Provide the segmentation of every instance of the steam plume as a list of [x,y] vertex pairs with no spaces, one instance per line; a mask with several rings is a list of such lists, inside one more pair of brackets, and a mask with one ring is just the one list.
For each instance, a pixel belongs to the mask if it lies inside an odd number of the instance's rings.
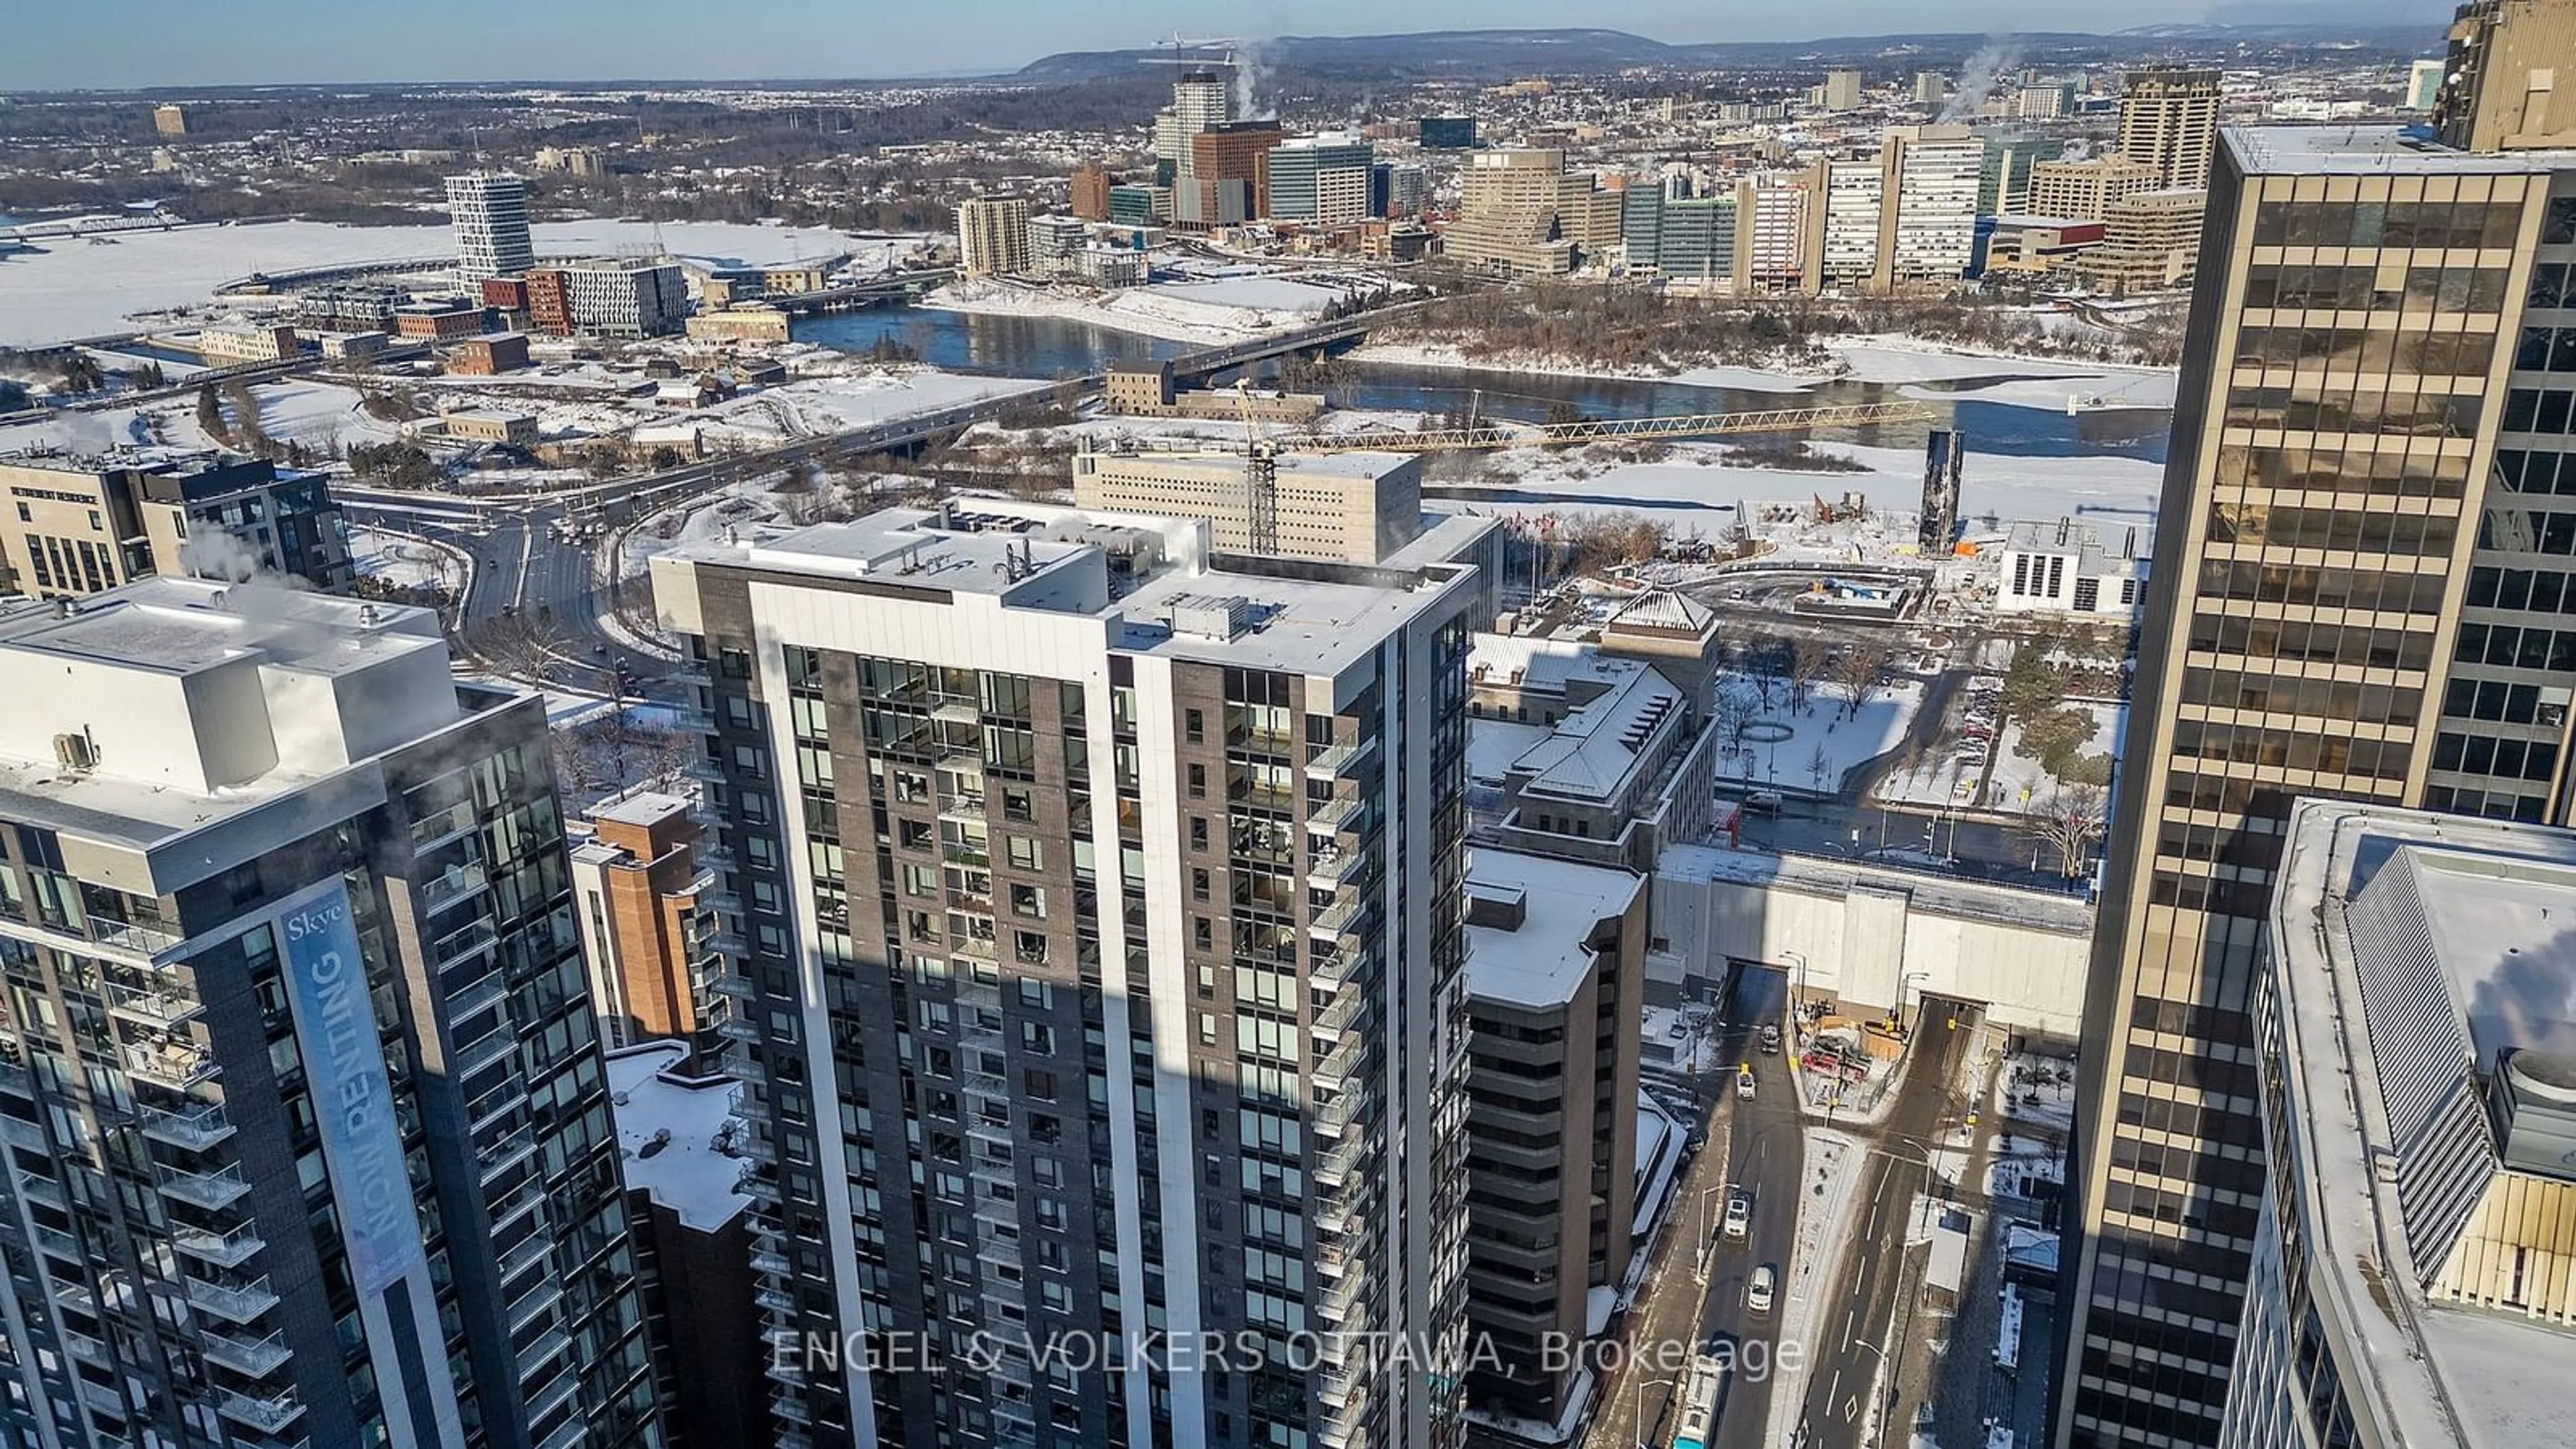
[[1945,123],[1972,118],[1993,90],[1999,76],[2012,68],[2019,58],[2019,46],[2007,37],[1991,37],[1965,63],[1954,91],[1938,118]]

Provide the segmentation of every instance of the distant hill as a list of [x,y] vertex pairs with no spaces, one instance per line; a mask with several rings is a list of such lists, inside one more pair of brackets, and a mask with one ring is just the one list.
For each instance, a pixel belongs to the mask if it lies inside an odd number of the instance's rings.
[[[1634,68],[1689,69],[1835,64],[1940,69],[1983,48],[1993,37],[1969,32],[1674,44],[1609,29],[1444,31],[1374,36],[1289,36],[1259,41],[1256,58],[1265,70],[1329,76],[1441,76],[1489,78],[1543,74],[1599,74]],[[2403,19],[2421,0],[2360,0],[2358,17],[2298,19],[2295,14],[2322,15],[2326,7],[2291,3],[2246,5],[2238,11],[2249,23],[2151,26],[2117,33],[2025,32],[2009,36],[2025,60],[2117,61],[2159,54],[2183,43],[2265,49],[2338,48],[2425,54],[2440,47],[2443,21]],[[1150,62],[1170,58],[1169,50],[1143,49],[1054,53],[1001,78],[1023,82],[1058,83],[1134,77]]]

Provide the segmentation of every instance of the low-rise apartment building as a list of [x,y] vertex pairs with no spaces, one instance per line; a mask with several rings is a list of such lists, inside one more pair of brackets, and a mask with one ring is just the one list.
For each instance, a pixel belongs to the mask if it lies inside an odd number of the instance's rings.
[[212,455],[138,453],[87,458],[53,454],[0,456],[0,562],[5,562],[7,591],[45,598],[78,597],[157,575],[241,580],[262,572],[291,576],[319,590],[343,590],[353,577],[341,516],[324,475],[280,469],[264,460]]

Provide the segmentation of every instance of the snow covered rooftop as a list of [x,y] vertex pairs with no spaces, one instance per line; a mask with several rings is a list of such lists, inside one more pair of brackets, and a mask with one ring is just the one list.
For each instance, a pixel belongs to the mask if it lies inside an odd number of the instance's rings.
[[589,812],[593,820],[641,826],[649,826],[693,807],[695,801],[679,795],[638,789],[604,800]]
[[[1471,569],[1430,562],[1411,568],[1229,558],[1221,569],[1210,561],[1210,526],[1205,520],[979,497],[934,510],[894,507],[852,522],[757,533],[750,541],[694,542],[656,556],[656,569],[730,565],[759,571],[881,583],[936,603],[981,594],[1002,609],[1096,618],[1110,649],[1329,678],[1369,656],[1387,633],[1430,611],[1454,607],[1451,591],[1471,587]],[[1470,527],[1455,534],[1470,540],[1483,530]],[[1227,627],[1208,626],[1222,612]]]
[[2249,174],[2384,174],[2388,173],[2501,174],[2560,171],[2576,164],[2576,153],[2558,149],[2474,154],[2447,148],[2403,126],[2233,126],[2221,128],[2223,139]]
[[[1465,887],[1468,898],[1468,985],[1471,996],[1524,1007],[1543,1008],[1564,1005],[1597,959],[1589,944],[1601,922],[1622,915],[1644,889],[1644,878],[1624,871],[1478,847],[1471,854]],[[1480,920],[1494,922],[1517,920],[1517,925],[1479,924]]]
[[1610,627],[1637,630],[1674,631],[1696,635],[1708,628],[1716,619],[1713,611],[1676,591],[1667,589],[1651,589],[1622,605],[1612,617]]
[[740,1156],[744,1127],[734,1118],[731,1102],[738,1085],[728,1077],[690,1078],[668,1075],[688,1057],[686,1046],[665,1040],[610,1054],[607,1063],[613,1114],[622,1152],[624,1181],[675,1213],[684,1226],[708,1233],[722,1228],[749,1204],[750,1197],[736,1188],[746,1158]]
[[1565,716],[1546,739],[1528,750],[1512,767],[1511,773],[1531,775],[1522,791],[1589,801],[1612,801],[1622,792],[1631,774],[1653,755],[1655,743],[1680,726],[1687,711],[1683,692],[1652,667],[1636,660],[1597,656],[1594,663],[1610,680],[1610,689]]
[[2553,1118],[2552,1063],[2534,1075],[2542,1101],[2512,1106],[2513,1053],[2576,1053],[2576,834],[2541,827],[2312,800],[2295,813],[2273,903],[2269,981],[2279,1021],[2278,1064],[2292,1107],[2270,1116],[2296,1140],[2276,1145],[2306,1170],[2280,1179],[2284,1212],[2298,1215],[2311,1296],[2349,1345],[2344,1391],[2388,1443],[2501,1448],[2561,1440],[2568,1383],[2576,1382],[2576,1284],[2566,1272],[2566,1216],[2576,1205],[2576,1178],[2555,1154],[2537,1166],[2499,1155],[2521,1144],[2522,1113]]

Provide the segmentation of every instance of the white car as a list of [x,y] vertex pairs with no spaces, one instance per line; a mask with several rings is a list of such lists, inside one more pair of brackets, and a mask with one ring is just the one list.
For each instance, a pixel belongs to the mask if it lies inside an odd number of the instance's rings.
[[1739,1190],[1730,1193],[1724,1212],[1723,1225],[1724,1235],[1729,1238],[1742,1239],[1748,1235],[1751,1200],[1750,1195]]
[[1736,1078],[1735,1088],[1737,1097],[1742,1100],[1752,1100],[1756,1094],[1756,1077],[1748,1065],[1740,1068]]
[[1766,1264],[1757,1268],[1749,1279],[1746,1291],[1746,1303],[1748,1310],[1757,1313],[1766,1313],[1772,1309],[1776,1288],[1776,1271],[1772,1265]]

